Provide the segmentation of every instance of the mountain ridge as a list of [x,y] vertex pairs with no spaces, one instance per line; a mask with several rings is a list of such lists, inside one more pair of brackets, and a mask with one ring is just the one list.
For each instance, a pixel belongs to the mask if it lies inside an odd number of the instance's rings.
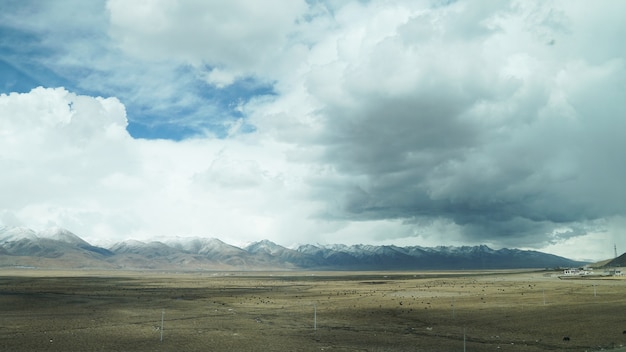
[[0,266],[33,266],[37,263],[50,267],[130,269],[222,270],[392,270],[434,270],[548,268],[580,266],[585,263],[554,255],[535,251],[505,248],[496,250],[485,245],[471,246],[442,246],[434,247],[356,244],[352,245],[338,244],[322,245],[304,244],[294,248],[287,248],[268,240],[253,242],[242,248],[228,244],[216,238],[192,237],[179,237],[147,242],[132,240],[121,241],[105,247],[94,246],[66,229],[54,228],[38,232],[22,227],[0,227]]

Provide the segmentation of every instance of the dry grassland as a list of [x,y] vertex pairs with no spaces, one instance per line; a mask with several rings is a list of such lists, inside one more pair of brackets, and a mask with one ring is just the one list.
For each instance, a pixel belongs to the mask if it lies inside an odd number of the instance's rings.
[[[0,274],[0,351],[464,351],[589,351],[622,347],[626,342],[626,280],[561,280],[542,272],[504,272],[342,273],[333,272],[215,273],[98,272],[64,272],[33,270],[2,270]],[[159,330],[163,311],[163,331]]]

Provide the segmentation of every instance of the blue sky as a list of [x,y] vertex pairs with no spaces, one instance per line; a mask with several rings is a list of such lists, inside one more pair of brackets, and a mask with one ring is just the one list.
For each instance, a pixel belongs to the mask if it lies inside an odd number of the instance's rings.
[[443,2],[435,1],[230,1],[226,3],[186,0],[2,1],[0,16],[0,169],[7,170],[0,175],[0,226],[64,227],[97,244],[125,239],[156,240],[170,236],[212,236],[237,245],[266,238],[287,246],[300,243],[359,243],[413,245],[474,245],[531,248],[579,259],[597,259],[612,255],[612,244],[626,248],[622,233],[626,223],[624,150],[626,69],[624,2],[548,1]]
[[[106,2],[79,3],[70,1],[47,3],[36,1],[7,1],[5,5],[11,20],[0,28],[2,60],[0,66],[3,78],[2,93],[27,92],[36,86],[53,87],[64,87],[76,93],[97,96],[116,96],[126,105],[129,118],[128,129],[132,136],[138,138],[179,140],[203,134],[208,130],[221,137],[225,134],[224,121],[233,121],[245,117],[236,108],[253,97],[273,94],[273,82],[260,80],[252,76],[246,76],[225,87],[217,87],[198,78],[198,69],[186,62],[160,63],[137,60],[116,49],[115,44],[107,35],[106,20]],[[125,70],[141,75],[166,74],[161,79],[150,80],[152,84],[176,84],[171,79],[184,85],[185,94],[171,92],[161,97],[165,102],[155,107],[148,92],[136,93],[143,81],[125,82],[115,82],[113,77]],[[108,57],[112,60],[123,61],[123,65],[113,63],[109,66],[100,64],[94,56]],[[82,17],[87,13],[89,20],[75,21],[71,18]],[[73,47],[79,47],[82,52],[74,57]]]

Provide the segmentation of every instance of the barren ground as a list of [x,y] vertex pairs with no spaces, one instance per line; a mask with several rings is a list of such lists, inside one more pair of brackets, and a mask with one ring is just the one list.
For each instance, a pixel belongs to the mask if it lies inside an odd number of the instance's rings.
[[[560,280],[546,272],[358,272],[276,272],[266,273],[204,272],[182,273],[97,271],[0,270],[0,351],[361,351],[529,351],[590,351],[622,347],[626,341],[626,280]],[[164,330],[160,330],[162,314]]]

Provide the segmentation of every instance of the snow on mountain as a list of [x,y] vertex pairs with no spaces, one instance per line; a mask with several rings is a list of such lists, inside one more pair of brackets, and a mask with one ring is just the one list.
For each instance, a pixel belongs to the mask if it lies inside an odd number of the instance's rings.
[[428,252],[426,248],[419,246],[409,246],[407,247],[399,247],[399,251],[400,250],[404,253],[413,257],[417,258],[428,255]]
[[379,246],[373,245],[367,245],[359,244],[350,246],[341,244],[319,245],[312,245],[308,244],[306,245],[302,245],[297,248],[297,251],[311,255],[327,257],[332,254],[337,253],[343,253],[358,258],[374,255],[410,255],[404,248],[390,245]]
[[140,241],[131,239],[115,243],[107,248],[116,253],[132,252],[140,250],[148,245],[144,242]]
[[178,237],[164,241],[166,244],[172,247],[192,253],[211,257],[229,255],[238,255],[240,256],[247,253],[247,252],[240,248],[228,244],[216,238],[186,237]]
[[444,246],[430,248],[417,246],[401,247],[390,245],[346,245],[340,244],[320,245],[304,244],[295,249],[289,249],[268,240],[257,241],[241,248],[227,244],[216,238],[186,237],[171,238],[162,242],[157,241],[145,242],[134,240],[121,241],[106,248],[93,246],[68,230],[57,227],[38,232],[22,227],[0,227],[0,265],[14,265],[19,258],[47,258],[51,260],[64,260],[64,267],[77,260],[76,267],[86,266],[154,269],[159,268],[181,269],[190,268],[202,269],[245,270],[281,269],[366,270],[463,269],[545,268],[549,267],[576,266],[580,263],[560,257],[539,252],[514,249],[493,249],[485,245],[456,247]]
[[137,254],[142,255],[148,258],[166,257],[182,253],[181,251],[175,248],[169,246],[162,242],[155,241],[145,242],[134,240],[126,240],[115,244],[109,248],[110,252],[121,254]]
[[2,227],[0,230],[0,241],[7,242],[22,240],[26,240],[35,241],[39,239],[48,239],[62,242],[73,245],[90,246],[90,244],[68,230],[58,227],[53,227],[37,232],[31,229],[24,227]]
[[[4,253],[13,256],[35,257],[46,258],[80,258],[88,260],[94,256],[98,258],[113,254],[103,248],[92,246],[81,238],[67,230],[57,227],[38,232],[24,227],[4,227],[0,229],[0,246]],[[74,259],[67,259],[70,261]]]
[[163,242],[170,246],[175,248],[193,253],[199,253],[204,250],[210,250],[215,247],[219,247],[219,243],[215,243],[220,240],[215,239],[211,238],[191,237],[177,237],[170,239],[166,240]]
[[288,249],[268,240],[260,240],[262,241],[255,242],[248,245],[243,249],[248,252],[254,254],[263,253],[271,255],[275,255],[290,250]]
[[33,230],[28,228],[22,227],[2,227],[0,230],[0,241],[5,242],[15,241],[23,239],[34,240],[38,238],[37,233]]
[[245,250],[263,263],[284,266],[306,268],[318,266],[321,264],[319,260],[313,256],[301,252],[297,250],[286,248],[268,240],[263,240],[246,245]]
[[58,227],[52,227],[36,233],[39,238],[46,238],[58,241],[67,243],[72,245],[87,246],[91,246],[90,244],[71,232],[65,229]]
[[296,251],[306,254],[314,256],[323,256],[324,251],[326,250],[322,247],[316,245],[308,244],[304,244],[299,246],[296,248]]

